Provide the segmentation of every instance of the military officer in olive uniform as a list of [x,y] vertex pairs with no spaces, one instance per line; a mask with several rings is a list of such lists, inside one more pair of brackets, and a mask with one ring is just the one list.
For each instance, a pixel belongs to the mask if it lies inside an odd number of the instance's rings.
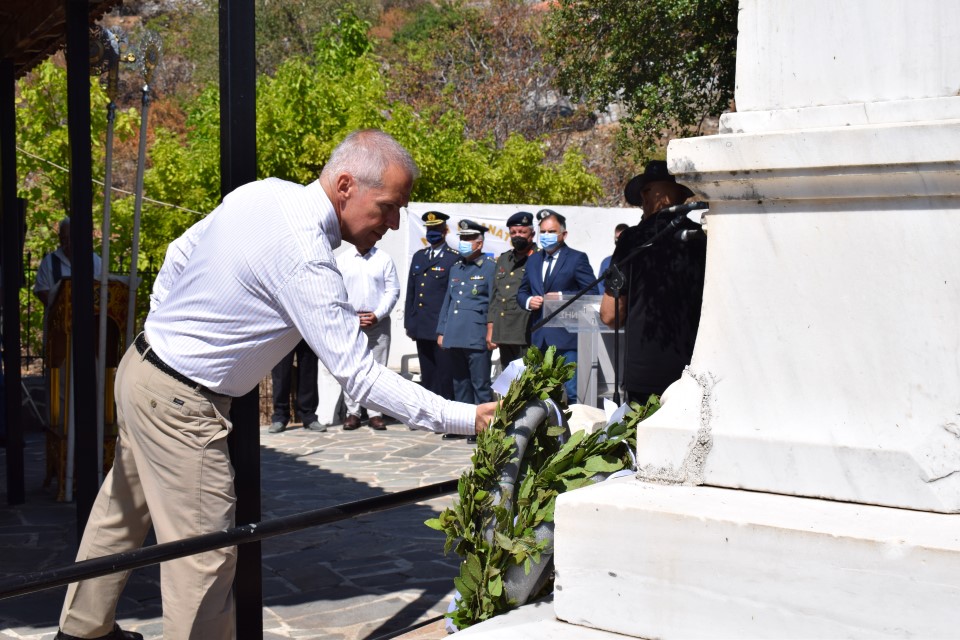
[[450,279],[437,326],[438,344],[452,355],[453,372],[454,400],[474,404],[492,401],[490,377],[491,355],[486,342],[486,322],[493,289],[496,262],[482,253],[484,234],[489,228],[469,220],[462,220],[459,224],[460,243],[457,249],[462,259],[450,270]]
[[505,367],[508,363],[523,357],[530,343],[530,312],[517,304],[517,293],[525,272],[528,257],[539,250],[534,242],[533,213],[521,211],[514,214],[506,221],[513,249],[504,252],[496,259],[496,271],[493,289],[493,295],[487,317],[487,347],[491,350],[499,348],[501,364]]
[[437,342],[437,327],[440,310],[446,295],[450,270],[460,259],[458,254],[446,244],[447,225],[448,215],[437,211],[428,211],[422,217],[426,227],[427,247],[416,252],[412,260],[408,277],[404,315],[404,326],[408,337],[415,340],[421,373],[422,386],[446,399],[453,400],[452,369],[449,353],[439,349]]

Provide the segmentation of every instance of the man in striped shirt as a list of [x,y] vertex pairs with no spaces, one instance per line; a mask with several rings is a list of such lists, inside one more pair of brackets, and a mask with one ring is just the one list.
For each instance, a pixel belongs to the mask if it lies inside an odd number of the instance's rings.
[[[332,252],[345,240],[359,247],[371,247],[389,231],[399,227],[400,209],[407,205],[417,169],[408,152],[383,131],[354,131],[333,151],[318,180],[304,187],[272,178],[244,185],[225,197],[223,204],[168,247],[144,329],[119,366],[115,391],[119,429],[115,461],[92,510],[77,556],[81,560],[139,548],[152,523],[160,544],[234,526],[234,487],[226,437],[232,426],[228,419],[231,400],[247,393],[303,338],[348,394],[362,404],[399,418],[414,428],[471,435],[487,427],[496,404],[472,405],[444,400],[377,363],[370,354]],[[230,639],[234,634],[232,583],[235,567],[235,548],[227,548],[161,564],[165,638]],[[60,638],[135,637],[114,627],[115,607],[127,574],[113,574],[69,586],[60,622]]]

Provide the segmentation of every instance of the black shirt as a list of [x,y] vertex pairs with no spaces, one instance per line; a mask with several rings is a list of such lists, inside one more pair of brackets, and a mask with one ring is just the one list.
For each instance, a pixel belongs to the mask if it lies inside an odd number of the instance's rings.
[[624,386],[628,392],[639,395],[651,393],[661,394],[670,384],[680,378],[683,370],[690,362],[699,324],[703,292],[706,251],[706,238],[702,231],[683,241],[677,231],[684,229],[699,230],[699,226],[686,219],[676,231],[668,232],[653,244],[630,257],[630,253],[648,241],[671,222],[673,216],[666,214],[655,215],[624,231],[619,238],[612,260],[624,274],[626,281],[621,295],[627,295],[627,317],[624,327],[625,345]]

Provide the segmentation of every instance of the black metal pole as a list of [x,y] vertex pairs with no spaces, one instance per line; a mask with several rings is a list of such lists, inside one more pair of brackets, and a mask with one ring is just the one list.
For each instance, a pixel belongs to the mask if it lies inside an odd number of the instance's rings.
[[68,111],[68,130],[70,149],[70,233],[73,256],[71,263],[72,291],[72,352],[71,375],[73,380],[76,490],[78,537],[82,534],[98,490],[97,447],[103,444],[96,442],[96,379],[94,346],[92,212],[92,162],[89,63],[89,2],[85,0],[66,0],[66,40]]
[[2,265],[3,299],[0,303],[3,309],[2,339],[3,343],[4,389],[6,437],[6,463],[7,503],[11,505],[21,504],[25,501],[24,450],[21,394],[20,316],[19,293],[21,282],[20,208],[17,193],[15,98],[15,74],[12,59],[6,58],[0,61],[0,192],[2,219]]
[[[240,186],[256,180],[256,101],[255,10],[254,0],[219,0],[221,143],[221,193],[223,197]],[[261,519],[259,425],[259,388],[255,387],[250,393],[232,402],[231,417],[234,427],[228,439],[231,461],[235,470],[235,489],[237,497],[236,520],[240,525],[256,522]],[[261,547],[259,543],[244,545],[238,550],[237,569],[234,582],[237,640],[259,640],[263,636]]]
[[[19,575],[0,581],[0,600],[31,593],[101,576],[142,567],[229,546],[242,545],[240,549],[264,539],[320,525],[333,523],[364,515],[424,501],[452,493],[458,490],[459,478],[412,489],[283,517],[265,522],[242,525],[226,531],[210,533],[183,540],[155,545],[128,552],[82,561],[66,567]],[[263,616],[258,608],[257,615]]]

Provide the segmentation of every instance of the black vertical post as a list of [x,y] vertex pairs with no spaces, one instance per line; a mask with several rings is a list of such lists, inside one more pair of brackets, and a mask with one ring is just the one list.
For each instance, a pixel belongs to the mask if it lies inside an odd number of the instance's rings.
[[[219,28],[220,34],[221,194],[225,195],[240,186],[256,179],[256,130],[255,11],[254,0],[220,0]],[[261,520],[259,428],[259,388],[234,401],[230,412],[234,428],[229,438],[231,459],[235,470],[235,487],[237,495],[237,525],[247,524]],[[263,634],[262,607],[261,543],[257,542],[243,545],[239,548],[235,588],[237,640],[261,639]]]
[[2,267],[3,299],[0,303],[4,311],[2,328],[4,379],[4,395],[6,435],[6,466],[7,502],[11,505],[22,504],[25,500],[24,477],[24,450],[21,391],[20,324],[19,290],[21,285],[21,257],[19,209],[17,195],[15,100],[15,74],[12,59],[6,58],[0,61],[0,203],[2,234]]
[[71,372],[73,381],[75,445],[76,496],[78,537],[82,535],[98,489],[97,446],[96,410],[97,394],[94,346],[96,341],[93,318],[92,173],[91,120],[89,65],[89,2],[85,0],[66,0],[66,36],[68,123],[70,154],[70,229],[73,258],[71,266],[72,284],[72,359]]

